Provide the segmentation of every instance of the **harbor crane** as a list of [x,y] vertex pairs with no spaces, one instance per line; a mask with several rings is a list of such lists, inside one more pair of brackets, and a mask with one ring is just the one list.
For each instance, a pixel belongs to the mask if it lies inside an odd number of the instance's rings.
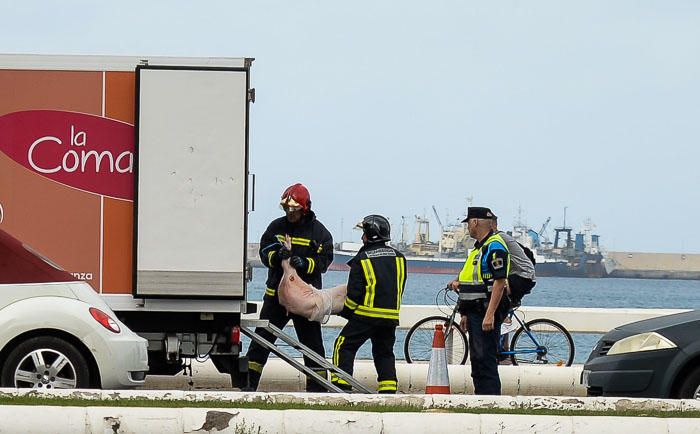
[[427,218],[416,215],[415,217],[416,227],[416,232],[415,243],[424,244],[430,241],[429,221]]
[[542,225],[538,233],[537,232],[538,237],[541,241],[540,242],[545,248],[549,247],[551,243],[550,243],[549,239],[545,233],[547,227],[551,220],[551,216],[546,219],[546,220]]
[[538,233],[539,238],[540,237],[543,237],[545,231],[551,219],[551,217],[548,217],[542,226]]
[[444,233],[444,228],[438,213],[435,206],[433,204],[432,207],[434,214],[436,218],[442,234],[443,231]]

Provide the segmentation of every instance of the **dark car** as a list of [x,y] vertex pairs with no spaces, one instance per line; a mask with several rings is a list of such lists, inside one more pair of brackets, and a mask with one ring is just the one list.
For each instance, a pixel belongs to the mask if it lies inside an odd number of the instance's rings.
[[585,364],[581,379],[590,396],[656,397],[661,398],[691,398],[700,399],[700,309],[687,312],[659,317],[623,325],[605,334],[596,345]]

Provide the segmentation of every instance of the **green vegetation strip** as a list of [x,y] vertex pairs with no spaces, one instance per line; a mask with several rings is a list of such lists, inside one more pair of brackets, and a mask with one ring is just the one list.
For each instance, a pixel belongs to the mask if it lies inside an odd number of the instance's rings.
[[360,403],[356,404],[312,404],[290,403],[246,402],[214,401],[162,400],[133,399],[96,400],[69,398],[48,398],[24,396],[20,397],[0,397],[0,405],[30,405],[83,407],[133,407],[156,408],[193,408],[287,410],[294,409],[375,412],[459,413],[474,414],[501,414],[567,416],[607,416],[630,417],[685,418],[700,418],[700,411],[628,410],[619,410],[597,411],[519,408],[513,409],[487,408],[426,408],[410,405],[389,405]]

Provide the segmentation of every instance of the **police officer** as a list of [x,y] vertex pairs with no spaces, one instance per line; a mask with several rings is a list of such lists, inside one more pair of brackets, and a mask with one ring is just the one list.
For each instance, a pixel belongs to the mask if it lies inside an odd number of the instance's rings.
[[493,232],[491,220],[494,216],[490,209],[483,207],[469,207],[467,217],[463,222],[467,223],[470,236],[476,240],[473,250],[469,254],[458,279],[449,283],[452,289],[459,291],[459,310],[462,315],[462,326],[469,331],[469,341],[472,377],[476,394],[501,395],[501,386],[498,370],[498,343],[501,325],[508,308],[507,298],[503,296],[510,267],[510,256],[505,242],[500,235]]
[[[405,258],[400,252],[385,243],[390,240],[390,226],[388,220],[380,215],[368,215],[357,225],[363,229],[362,240],[364,244],[355,257],[348,262],[350,269],[348,281],[347,296],[341,316],[347,318],[348,322],[340,333],[334,344],[333,363],[352,376],[355,356],[360,346],[370,338],[372,344],[372,352],[375,366],[378,376],[378,393],[396,393],[397,383],[394,351],[395,332],[399,322],[399,312],[406,279]],[[331,381],[343,389],[350,390],[349,384],[331,373]]]
[[[321,274],[325,273],[333,258],[333,243],[332,236],[322,223],[316,219],[315,213],[311,209],[310,191],[302,184],[298,183],[287,188],[281,196],[280,205],[286,215],[272,221],[262,236],[260,243],[260,257],[263,264],[269,268],[266,289],[260,314],[260,319],[267,319],[272,324],[281,329],[292,319],[299,341],[323,357],[326,357],[321,332],[321,324],[295,314],[287,314],[286,310],[279,302],[277,290],[283,274],[282,261],[288,258],[290,264],[295,268],[301,279],[317,288],[322,288]],[[257,390],[262,372],[270,352],[253,341],[248,351],[249,389]],[[325,370],[308,358],[304,357],[305,364],[321,376],[328,375]],[[306,391],[325,391],[324,387],[307,378]],[[269,332],[260,328],[255,331],[270,342],[274,344],[276,337]],[[286,235],[290,235],[292,246],[290,251],[282,245]]]

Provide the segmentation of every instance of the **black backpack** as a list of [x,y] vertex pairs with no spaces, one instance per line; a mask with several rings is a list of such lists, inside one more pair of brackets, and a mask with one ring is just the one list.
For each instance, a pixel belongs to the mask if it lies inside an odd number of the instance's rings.
[[[517,280],[517,284],[513,284],[510,286],[511,292],[510,296],[511,302],[513,308],[520,306],[523,297],[531,292],[532,288],[535,286],[535,282],[528,279],[520,278]],[[529,248],[519,243],[518,244],[523,250],[525,254],[534,266],[536,262],[534,254]]]
[[525,254],[531,262],[534,265],[532,266],[536,265],[536,260],[533,252],[532,251],[532,250],[518,242],[518,244],[523,250]]

